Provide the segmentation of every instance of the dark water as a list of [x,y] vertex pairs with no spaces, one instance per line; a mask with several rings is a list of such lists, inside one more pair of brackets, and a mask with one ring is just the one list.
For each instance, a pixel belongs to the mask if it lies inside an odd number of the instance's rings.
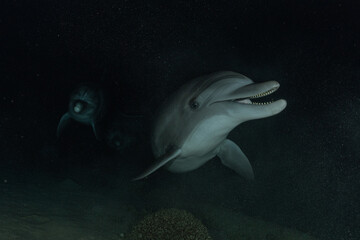
[[[0,52],[0,150],[0,239],[120,239],[143,214],[162,208],[178,208],[187,210],[203,221],[214,239],[264,239],[260,237],[236,238],[230,232],[242,223],[235,219],[239,214],[271,224],[301,231],[319,239],[360,240],[360,41],[360,28],[359,5],[354,1],[86,1],[13,1],[1,1],[0,30],[1,47]],[[238,71],[257,82],[275,80],[282,84],[275,97],[287,99],[288,107],[278,116],[244,123],[231,132],[229,137],[241,147],[253,165],[256,181],[246,181],[214,159],[195,171],[183,174],[174,174],[161,170],[144,181],[132,182],[131,178],[135,176],[153,160],[149,138],[152,120],[156,110],[168,95],[190,79],[220,70]],[[100,138],[96,139],[90,127],[75,122],[69,125],[59,139],[55,136],[60,117],[67,111],[69,96],[78,83],[92,82],[105,91],[108,105],[107,114],[99,128]],[[117,149],[108,145],[104,136],[116,128],[121,146]],[[267,234],[266,239],[286,239]],[[223,224],[215,223],[216,215]]]

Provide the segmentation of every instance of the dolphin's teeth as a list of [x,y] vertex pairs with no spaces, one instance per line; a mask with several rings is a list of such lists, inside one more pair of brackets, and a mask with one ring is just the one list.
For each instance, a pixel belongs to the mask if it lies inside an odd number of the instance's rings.
[[278,88],[275,88],[271,89],[263,93],[260,93],[256,95],[249,97],[251,99],[263,97],[268,95],[276,91],[277,89]]
[[249,100],[251,99],[243,99],[241,100],[237,99],[232,101],[235,102],[244,104],[263,105],[267,105],[273,103],[273,101],[267,102],[253,102]]
[[269,101],[271,102],[253,102],[247,104],[261,105],[267,105],[273,103],[273,101]]

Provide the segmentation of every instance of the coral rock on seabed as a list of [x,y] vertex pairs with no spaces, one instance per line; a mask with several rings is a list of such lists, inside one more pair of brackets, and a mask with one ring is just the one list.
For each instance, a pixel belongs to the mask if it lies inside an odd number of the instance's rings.
[[126,239],[131,240],[211,240],[211,238],[206,227],[196,218],[190,213],[184,210],[174,209],[164,209],[148,215],[143,218],[138,224],[134,226],[132,230],[129,234]]

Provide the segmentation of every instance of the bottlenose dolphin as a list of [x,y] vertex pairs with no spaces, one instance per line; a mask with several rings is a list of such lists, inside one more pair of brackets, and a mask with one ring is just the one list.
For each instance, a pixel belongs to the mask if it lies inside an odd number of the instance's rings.
[[279,88],[280,84],[275,81],[271,81],[260,83],[255,83],[245,76],[235,72],[221,71],[195,79],[182,87],[163,104],[154,123],[151,142],[153,151],[156,161],[143,173],[133,180],[138,180],[144,178],[163,166],[170,172],[186,172],[196,169],[217,155],[224,165],[232,169],[240,175],[248,179],[254,179],[253,170],[249,161],[240,148],[233,142],[227,138],[228,134],[237,126],[245,121],[273,116],[284,110],[287,104],[283,99],[272,102],[258,103],[251,100],[271,94]]
[[91,125],[94,133],[98,139],[98,136],[96,127],[96,123],[101,119],[104,113],[104,95],[102,90],[91,84],[87,83],[86,84],[82,84],[77,88],[73,92],[70,97],[69,104],[69,111],[62,116],[58,125],[57,132],[58,138],[65,127],[69,122],[72,119],[76,121],[87,125]]

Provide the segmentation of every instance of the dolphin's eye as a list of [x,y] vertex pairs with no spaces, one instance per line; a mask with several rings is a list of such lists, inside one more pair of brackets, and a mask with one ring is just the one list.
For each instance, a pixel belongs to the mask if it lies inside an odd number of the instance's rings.
[[82,111],[84,108],[85,107],[83,103],[79,101],[80,102],[76,102],[74,105],[73,109],[75,113],[78,113],[82,112]]
[[189,103],[190,108],[194,110],[198,109],[200,105],[199,102],[198,102],[194,99],[192,99]]

